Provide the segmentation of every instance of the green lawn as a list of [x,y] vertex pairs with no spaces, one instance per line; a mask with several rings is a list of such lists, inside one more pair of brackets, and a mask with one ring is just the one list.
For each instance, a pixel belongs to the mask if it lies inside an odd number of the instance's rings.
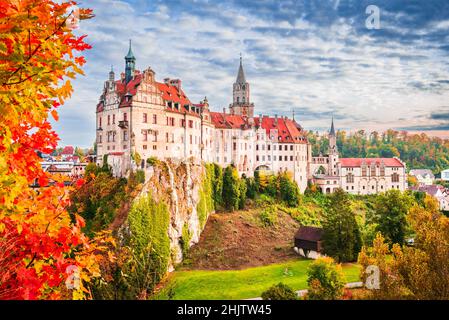
[[[262,292],[274,284],[282,282],[296,290],[307,289],[307,269],[312,260],[299,259],[288,262],[241,270],[221,271],[203,271],[199,270],[187,271],[176,271],[171,275],[166,288],[172,286],[175,292],[174,299],[198,300],[243,299],[260,297]],[[355,264],[348,264],[343,266],[343,270],[346,277],[346,282],[352,282],[359,281],[359,273],[360,267]],[[159,295],[158,299],[167,299],[166,290],[164,290]]]

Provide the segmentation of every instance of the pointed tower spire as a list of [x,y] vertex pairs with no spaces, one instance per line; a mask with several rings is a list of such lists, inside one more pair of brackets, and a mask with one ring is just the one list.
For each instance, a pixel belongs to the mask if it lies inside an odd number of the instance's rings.
[[245,84],[246,82],[246,80],[243,68],[242,61],[242,56],[240,52],[240,63],[236,83],[241,84]]
[[126,56],[125,57],[125,82],[128,83],[132,78],[134,73],[135,67],[135,63],[136,59],[134,56],[133,51],[132,53],[131,38],[129,41],[129,50]]
[[334,120],[332,115],[332,119],[330,132],[329,134],[333,136],[337,135],[335,133],[334,124]]
[[129,50],[125,58],[131,59],[135,59],[134,55],[132,51],[132,41],[133,40],[129,39]]

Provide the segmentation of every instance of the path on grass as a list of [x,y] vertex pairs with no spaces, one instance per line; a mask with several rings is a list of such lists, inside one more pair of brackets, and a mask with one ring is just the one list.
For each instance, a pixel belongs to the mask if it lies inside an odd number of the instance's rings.
[[[344,287],[350,289],[355,288],[359,288],[363,287],[363,282],[350,282],[352,283],[347,283]],[[300,297],[304,296],[307,292],[309,290],[305,289],[302,289],[304,290],[300,290],[296,291],[296,292],[299,298]],[[261,296],[256,298],[244,299],[245,300],[262,300]]]

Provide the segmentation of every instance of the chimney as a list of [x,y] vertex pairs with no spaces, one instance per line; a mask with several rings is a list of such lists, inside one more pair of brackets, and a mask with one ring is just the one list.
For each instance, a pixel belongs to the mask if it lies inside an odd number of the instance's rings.
[[181,80],[179,79],[171,79],[173,80],[169,80],[170,85],[177,87],[178,91],[181,91]]
[[165,78],[164,81],[164,83],[168,85],[170,82],[170,78]]
[[276,127],[278,124],[278,116],[279,115],[275,114],[275,123],[274,121]]
[[226,114],[226,108],[223,108],[223,114]]

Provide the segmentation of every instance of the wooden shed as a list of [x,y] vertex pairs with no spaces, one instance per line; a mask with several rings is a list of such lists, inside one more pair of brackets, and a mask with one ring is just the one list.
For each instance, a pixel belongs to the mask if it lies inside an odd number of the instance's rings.
[[294,239],[295,246],[298,252],[306,257],[317,257],[321,255],[322,247],[322,243],[323,229],[318,227],[305,226],[301,226],[296,233]]

